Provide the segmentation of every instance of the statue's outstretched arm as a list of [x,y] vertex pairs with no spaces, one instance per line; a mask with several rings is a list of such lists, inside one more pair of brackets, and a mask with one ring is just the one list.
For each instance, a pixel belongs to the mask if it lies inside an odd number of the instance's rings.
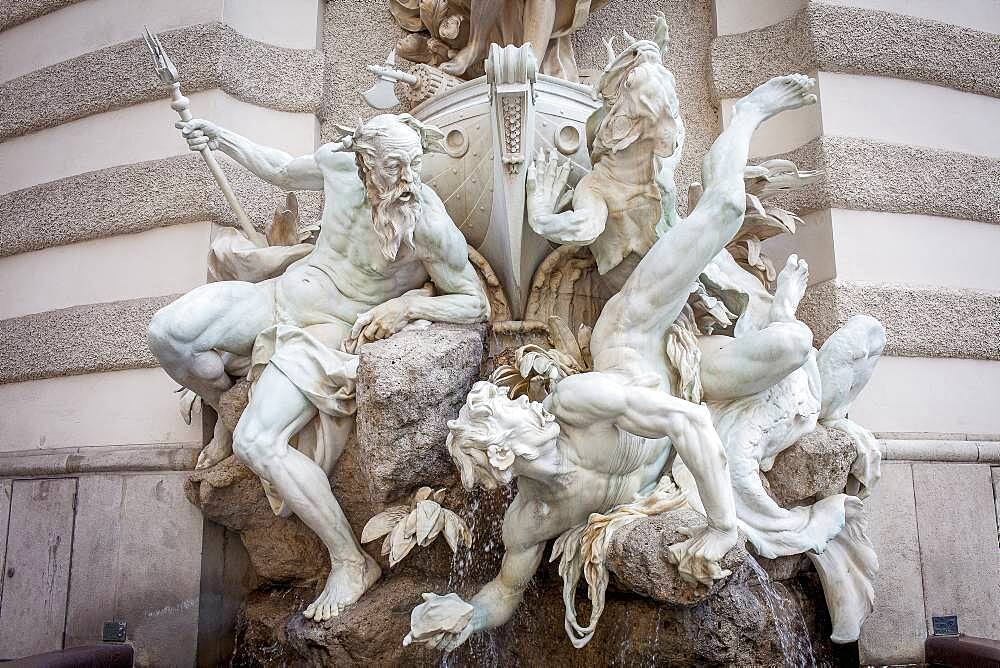
[[668,548],[668,558],[676,564],[681,577],[710,586],[715,581],[730,574],[720,566],[720,561],[737,542],[736,512],[726,454],[706,406],[691,403],[658,390],[630,388],[626,395],[627,409],[615,423],[623,430],[650,437],[669,437],[678,455],[692,473],[705,509],[708,525],[699,529],[681,529],[688,539]]
[[[203,119],[195,119],[177,124],[192,150],[199,150],[206,144],[214,149],[218,149],[245,167],[260,178],[284,190],[322,190],[324,186],[323,176],[314,154],[296,158],[281,150],[259,145],[240,135]],[[320,151],[329,150],[328,146],[320,147]]]
[[486,584],[470,601],[475,609],[471,622],[469,634],[479,631],[500,626],[507,622],[513,615],[521,601],[523,594],[534,575],[544,555],[545,542],[526,547],[507,547],[503,559],[500,571],[494,580]]
[[683,400],[653,387],[644,387],[644,378],[630,378],[626,380],[614,373],[589,372],[570,376],[560,381],[544,404],[560,421],[577,426],[583,426],[600,421],[612,421],[621,430],[649,439],[670,438],[680,457],[695,476],[701,498],[710,497],[704,504],[710,525],[724,532],[735,530],[736,518],[725,451],[706,407]]
[[689,531],[689,539],[670,547],[670,554],[682,577],[708,584],[728,574],[718,563],[737,542],[736,514],[726,454],[706,406],[689,402],[647,385],[642,377],[623,377],[617,373],[590,372],[567,377],[559,382],[546,401],[546,407],[563,422],[581,425],[609,419],[622,431],[649,439],[638,447],[664,447],[659,439],[669,438],[677,452],[694,477],[708,520],[708,527]]
[[[411,612],[411,632],[404,641],[404,645],[414,641],[422,642],[446,652],[454,651],[474,633],[503,625],[511,618],[519,605],[525,591],[540,563],[544,553],[545,540],[523,548],[507,546],[499,575],[482,588],[467,604],[454,594],[443,596],[424,594],[425,603],[418,606]],[[454,630],[460,623],[460,614],[470,608],[471,603],[471,616],[460,630]],[[448,608],[447,612],[441,608],[442,602]]]
[[424,188],[424,208],[427,225],[417,229],[415,237],[422,262],[437,291],[437,296],[418,296],[411,299],[409,304],[410,314],[415,319],[464,324],[482,322],[490,317],[490,306],[480,280],[469,259],[468,245],[463,235],[452,221],[441,201],[430,188]]

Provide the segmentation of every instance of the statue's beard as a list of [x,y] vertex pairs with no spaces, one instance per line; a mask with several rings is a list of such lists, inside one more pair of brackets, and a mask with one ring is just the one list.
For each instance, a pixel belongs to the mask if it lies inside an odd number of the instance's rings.
[[403,241],[414,250],[414,230],[421,211],[419,188],[402,182],[398,183],[389,190],[383,191],[373,182],[370,175],[366,175],[365,182],[371,207],[374,229],[379,240],[381,253],[386,260],[394,262]]

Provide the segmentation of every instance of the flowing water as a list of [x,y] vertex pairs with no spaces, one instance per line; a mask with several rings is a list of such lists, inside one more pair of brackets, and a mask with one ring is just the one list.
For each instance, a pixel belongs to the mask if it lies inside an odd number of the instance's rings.
[[767,574],[753,557],[746,560],[756,580],[755,590],[761,594],[756,597],[765,603],[771,615],[774,633],[780,646],[788,668],[815,668],[817,664],[810,637],[808,626],[799,606],[790,603],[788,597],[781,596]]
[[[449,575],[448,590],[458,593],[467,602],[482,585],[495,577],[499,570],[504,550],[502,539],[502,523],[505,512],[516,492],[514,484],[500,489],[491,491],[479,489],[467,494],[467,502],[462,508],[456,511],[468,525],[474,540],[472,546],[459,549],[453,556],[451,571]],[[458,668],[465,665],[474,665],[478,668],[499,668],[504,665],[502,647],[509,644],[512,639],[504,637],[510,633],[509,624],[507,629],[502,627],[473,635],[459,651],[443,656],[439,665],[448,668]]]

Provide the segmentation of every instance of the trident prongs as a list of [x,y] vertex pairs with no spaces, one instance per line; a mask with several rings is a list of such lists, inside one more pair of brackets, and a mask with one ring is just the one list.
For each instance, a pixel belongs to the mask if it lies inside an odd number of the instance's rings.
[[164,50],[157,34],[149,31],[147,26],[144,25],[144,39],[152,57],[158,78],[165,84],[171,85],[178,82],[178,74],[176,68]]

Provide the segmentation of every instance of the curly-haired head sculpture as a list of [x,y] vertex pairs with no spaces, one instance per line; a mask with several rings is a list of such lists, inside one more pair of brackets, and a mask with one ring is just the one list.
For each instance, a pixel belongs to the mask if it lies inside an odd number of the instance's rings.
[[478,482],[491,489],[509,483],[515,474],[513,467],[517,458],[529,462],[537,459],[545,445],[555,444],[560,430],[555,418],[539,403],[529,401],[525,395],[510,400],[506,389],[487,381],[480,381],[474,385],[456,419],[449,421],[448,449],[460,473],[463,486],[471,490]]

